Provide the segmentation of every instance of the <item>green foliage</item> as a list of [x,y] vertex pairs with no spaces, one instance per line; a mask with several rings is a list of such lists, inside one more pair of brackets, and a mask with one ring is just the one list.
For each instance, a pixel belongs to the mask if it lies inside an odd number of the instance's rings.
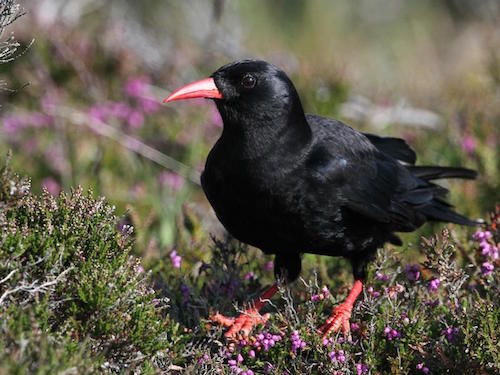
[[105,361],[110,368],[139,367],[167,345],[163,332],[165,328],[161,312],[162,303],[158,302],[138,259],[132,256],[131,226],[116,230],[117,219],[114,214],[114,208],[101,199],[93,199],[90,193],[84,195],[81,189],[74,189],[70,194],[62,193],[57,199],[45,191],[40,198],[30,193],[28,180],[17,178],[7,166],[2,169],[0,181],[0,313],[3,322],[0,335],[1,357],[1,370],[10,373],[38,371],[42,373],[52,373],[73,367],[97,370]]

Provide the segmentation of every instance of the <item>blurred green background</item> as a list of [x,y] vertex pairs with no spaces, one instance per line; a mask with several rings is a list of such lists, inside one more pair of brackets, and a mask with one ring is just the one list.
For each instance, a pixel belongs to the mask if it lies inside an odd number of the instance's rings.
[[[483,218],[500,198],[500,162],[499,143],[500,121],[500,2],[463,0],[405,2],[396,0],[322,1],[277,0],[273,1],[157,1],[38,0],[20,2],[27,13],[4,32],[4,39],[12,33],[21,44],[16,61],[0,65],[0,80],[5,80],[7,89],[0,91],[0,155],[12,149],[14,169],[31,177],[34,190],[40,193],[43,186],[55,195],[78,184],[115,204],[121,225],[131,224],[135,227],[136,251],[154,269],[157,259],[165,259],[174,248],[205,250],[209,233],[223,233],[197,182],[208,152],[221,132],[221,122],[212,102],[202,100],[163,106],[160,101],[173,89],[185,83],[205,77],[222,65],[243,57],[262,58],[282,67],[296,84],[306,111],[338,118],[359,130],[405,138],[419,155],[418,164],[462,165],[479,170],[477,182],[449,182],[451,200],[461,213]],[[429,225],[420,232],[406,237],[412,245],[422,233],[432,233]],[[196,252],[182,252],[183,257],[194,259]]]

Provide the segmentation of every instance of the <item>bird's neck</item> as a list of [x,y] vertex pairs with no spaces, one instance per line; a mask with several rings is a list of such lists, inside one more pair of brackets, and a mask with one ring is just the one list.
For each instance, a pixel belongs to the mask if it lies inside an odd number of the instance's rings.
[[224,124],[224,129],[221,138],[221,143],[225,145],[227,152],[231,154],[233,158],[251,160],[266,158],[271,154],[285,156],[291,158],[291,155],[296,155],[310,143],[312,138],[312,133],[310,127],[307,122],[301,106],[294,106],[294,111],[280,111],[274,112],[256,111],[250,116],[238,116],[238,118],[232,118],[230,114],[225,113],[221,113]]

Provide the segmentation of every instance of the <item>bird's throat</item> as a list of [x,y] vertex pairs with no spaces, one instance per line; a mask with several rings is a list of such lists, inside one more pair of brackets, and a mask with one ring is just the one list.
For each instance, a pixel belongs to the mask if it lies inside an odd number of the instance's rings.
[[235,159],[246,160],[267,158],[270,154],[287,156],[296,155],[310,144],[312,136],[311,130],[304,116],[299,117],[264,118],[259,121],[247,121],[247,119],[223,119],[224,125],[224,129],[220,140],[227,152]]

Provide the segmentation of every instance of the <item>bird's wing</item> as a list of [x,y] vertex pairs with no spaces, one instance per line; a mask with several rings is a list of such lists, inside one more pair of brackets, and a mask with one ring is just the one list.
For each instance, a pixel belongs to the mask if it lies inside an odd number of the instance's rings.
[[[322,183],[331,185],[331,191],[336,191],[336,199],[340,205],[375,221],[383,223],[390,223],[401,230],[410,230],[422,224],[424,217],[414,207],[427,202],[433,198],[433,192],[430,186],[412,175],[407,168],[396,160],[391,154],[400,154],[402,160],[408,163],[414,161],[414,157],[405,143],[393,138],[386,139],[374,136],[370,138],[337,121],[315,116],[308,116],[308,121],[315,132],[315,145],[309,156],[310,165],[316,174],[322,179]],[[386,152],[381,151],[379,147],[384,148]]]
[[412,150],[405,140],[399,138],[389,137],[383,137],[372,134],[367,133],[363,133],[378,150],[390,156],[395,159],[409,164],[414,165],[416,161],[416,154],[413,149]]
[[391,224],[400,231],[412,230],[421,225],[426,219],[417,208],[427,204],[432,201],[437,191],[440,187],[436,185],[432,186],[416,178],[403,166],[391,158],[377,150],[370,156],[365,156],[361,163],[356,163],[346,180],[346,184],[340,190],[346,207],[375,221]]

